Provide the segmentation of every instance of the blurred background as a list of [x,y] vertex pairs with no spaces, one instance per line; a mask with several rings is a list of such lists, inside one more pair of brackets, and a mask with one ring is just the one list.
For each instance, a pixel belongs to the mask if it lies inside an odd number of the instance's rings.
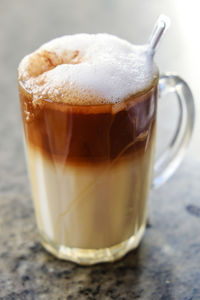
[[[0,150],[4,158],[1,162],[1,172],[7,167],[14,168],[23,174],[24,167],[18,99],[17,82],[17,67],[23,56],[31,52],[45,42],[61,35],[83,32],[93,33],[102,32],[107,32],[128,40],[133,43],[141,44],[147,41],[157,17],[162,13],[170,17],[171,25],[160,45],[155,58],[161,73],[169,71],[181,75],[190,85],[196,101],[197,114],[195,132],[186,158],[200,162],[200,144],[199,140],[200,128],[198,115],[200,110],[199,99],[200,83],[200,62],[199,58],[200,48],[199,30],[200,24],[198,13],[198,0],[170,0],[166,1],[152,0],[100,0],[75,0],[71,1],[67,0],[36,0],[32,1],[22,0],[0,0],[0,98],[1,106],[0,115],[1,119],[0,128],[1,143]],[[171,130],[175,125],[177,104],[169,100],[159,105],[159,145],[167,143],[171,134]],[[20,158],[17,162],[13,160],[17,152]]]
[[[55,275],[63,269],[64,274],[75,274],[73,278],[74,288],[80,286],[78,278],[82,278],[87,286],[96,273],[96,284],[91,284],[91,288],[98,286],[101,277],[101,287],[114,287],[109,278],[118,279],[118,274],[125,274],[122,279],[124,292],[129,291],[129,299],[133,299],[133,293],[142,292],[146,295],[152,295],[152,298],[145,296],[140,299],[199,299],[199,252],[200,242],[198,233],[200,212],[200,189],[199,185],[200,173],[200,64],[200,34],[199,0],[170,0],[166,1],[154,0],[36,0],[0,0],[0,157],[0,234],[1,238],[0,255],[0,295],[4,296],[8,293],[23,291],[25,285],[22,278],[27,275],[32,279],[26,282],[34,292],[36,288],[43,291],[44,286],[51,294],[55,288],[55,294],[65,292],[67,296],[72,286],[69,279],[68,283]],[[20,61],[25,55],[33,51],[45,42],[59,36],[83,32],[93,33],[104,32],[114,34],[136,44],[141,44],[147,41],[156,20],[160,14],[165,14],[171,18],[171,25],[159,47],[155,59],[160,69],[160,73],[171,72],[178,74],[186,80],[191,87],[196,103],[196,120],[194,132],[188,151],[181,166],[173,177],[160,189],[152,192],[150,202],[152,207],[149,211],[149,218],[148,233],[145,237],[139,252],[130,254],[122,261],[112,267],[104,266],[85,270],[53,259],[44,252],[38,243],[34,219],[33,206],[31,199],[23,147],[17,84],[17,68]],[[168,143],[177,121],[177,103],[168,96],[159,103],[158,137],[159,151]],[[32,298],[3,298],[7,299],[34,299]],[[79,299],[78,294],[73,297],[68,299]],[[102,275],[105,268],[108,275]],[[49,276],[54,284],[49,284]],[[144,282],[148,283],[144,289]],[[133,270],[139,271],[134,274]],[[123,299],[118,297],[112,299]],[[158,292],[159,296],[154,295]]]

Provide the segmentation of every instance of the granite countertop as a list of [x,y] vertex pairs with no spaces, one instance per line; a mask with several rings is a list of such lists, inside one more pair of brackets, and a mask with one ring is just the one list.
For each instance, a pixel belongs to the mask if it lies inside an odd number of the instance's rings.
[[[186,161],[177,174],[168,184],[155,193],[152,193],[148,224],[145,236],[139,248],[131,252],[123,259],[113,264],[104,264],[91,267],[82,267],[70,262],[59,261],[45,251],[38,241],[38,238],[31,199],[28,193],[22,193],[21,188],[27,190],[27,180],[20,170],[9,179],[15,184],[11,187],[8,183],[9,176],[5,176],[1,182],[0,219],[1,225],[0,266],[0,299],[113,299],[190,299],[195,300],[200,299],[200,237],[199,233],[200,215],[200,206],[196,205],[199,195],[199,190],[195,187],[200,183],[194,180],[198,177],[196,168],[190,169]],[[188,176],[193,179],[188,183]]]
[[[0,18],[1,26],[0,45],[0,99],[1,103],[0,118],[0,135],[1,139],[0,150],[0,299],[10,300],[15,299],[67,299],[72,300],[81,299],[125,299],[200,300],[200,188],[199,184],[200,174],[199,120],[197,119],[193,140],[186,156],[181,166],[173,177],[159,189],[152,192],[149,200],[148,221],[146,233],[139,248],[125,256],[122,260],[112,264],[102,264],[90,267],[82,267],[70,262],[58,260],[46,252],[39,243],[25,163],[22,139],[16,81],[16,68],[21,57],[47,40],[59,35],[83,31],[88,32],[108,31],[141,42],[140,33],[133,35],[129,25],[134,18],[144,35],[148,32],[150,26],[160,12],[164,11],[174,19],[177,26],[177,31],[169,33],[169,37],[161,48],[162,55],[158,56],[158,60],[164,70],[173,69],[183,74],[192,85],[194,93],[198,97],[198,84],[195,71],[195,63],[189,67],[191,72],[188,76],[187,67],[183,63],[185,56],[191,53],[171,51],[172,43],[175,50],[178,42],[183,46],[187,36],[180,37],[179,31],[185,29],[178,24],[174,1],[170,0],[165,6],[153,0],[148,19],[139,4],[134,3],[130,0],[124,4],[119,0],[109,2],[85,0],[84,5],[77,2],[53,1],[39,1],[29,2],[22,0],[16,2],[9,0],[2,0],[0,4]],[[164,62],[161,57],[165,52],[165,45],[168,50],[169,60]],[[141,22],[134,11],[139,11],[146,23]],[[55,3],[59,3],[63,8],[58,10]],[[118,22],[121,17],[128,22]],[[147,3],[144,1],[144,8],[147,9]],[[189,46],[182,49],[190,51]],[[200,111],[198,102],[196,110]],[[109,17],[112,13],[112,23]],[[193,58],[198,53],[194,51]],[[162,123],[167,126],[167,120]],[[79,6],[80,10],[75,9]]]

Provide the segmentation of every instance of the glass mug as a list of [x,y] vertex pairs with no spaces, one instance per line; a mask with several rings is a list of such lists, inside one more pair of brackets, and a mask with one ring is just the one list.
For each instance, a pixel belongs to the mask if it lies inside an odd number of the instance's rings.
[[[150,87],[137,94],[131,96],[122,103],[95,105],[72,105],[53,102],[48,99],[41,99],[40,105],[33,106],[31,93],[24,87],[23,81],[19,80],[19,86],[25,143],[36,216],[41,242],[48,251],[57,257],[85,265],[115,261],[138,246],[145,231],[147,199],[151,187],[156,188],[166,181],[172,174],[179,164],[190,139],[194,123],[194,101],[188,85],[179,77],[169,74],[155,77]],[[179,104],[180,114],[177,128],[170,144],[166,150],[154,164],[157,100],[158,96],[169,92],[175,93]]]

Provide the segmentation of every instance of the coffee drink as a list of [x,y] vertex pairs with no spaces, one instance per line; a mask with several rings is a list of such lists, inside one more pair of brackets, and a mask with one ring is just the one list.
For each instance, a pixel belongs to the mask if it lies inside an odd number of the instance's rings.
[[112,260],[121,256],[132,248],[136,247],[144,231],[146,219],[146,202],[152,178],[152,168],[155,142],[157,89],[158,74],[148,47],[142,46],[135,46],[116,37],[106,34],[89,35],[84,33],[71,36],[65,36],[51,41],[23,59],[20,64],[18,74],[25,142],[37,222],[42,241],[46,248],[57,256],[86,264],[92,262]]

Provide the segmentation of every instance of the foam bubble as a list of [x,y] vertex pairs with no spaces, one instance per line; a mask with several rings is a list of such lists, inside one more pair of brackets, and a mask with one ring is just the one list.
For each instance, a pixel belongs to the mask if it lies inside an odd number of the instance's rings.
[[21,62],[19,66],[19,78],[26,90],[32,94],[34,101],[46,98],[59,102],[63,102],[71,104],[89,104],[114,103],[122,101],[126,98],[143,90],[149,87],[154,79],[157,75],[157,69],[153,61],[152,56],[147,45],[141,46],[133,45],[126,41],[111,35],[105,34],[75,34],[77,35],[65,36],[53,40],[45,44],[31,54],[26,56]]

